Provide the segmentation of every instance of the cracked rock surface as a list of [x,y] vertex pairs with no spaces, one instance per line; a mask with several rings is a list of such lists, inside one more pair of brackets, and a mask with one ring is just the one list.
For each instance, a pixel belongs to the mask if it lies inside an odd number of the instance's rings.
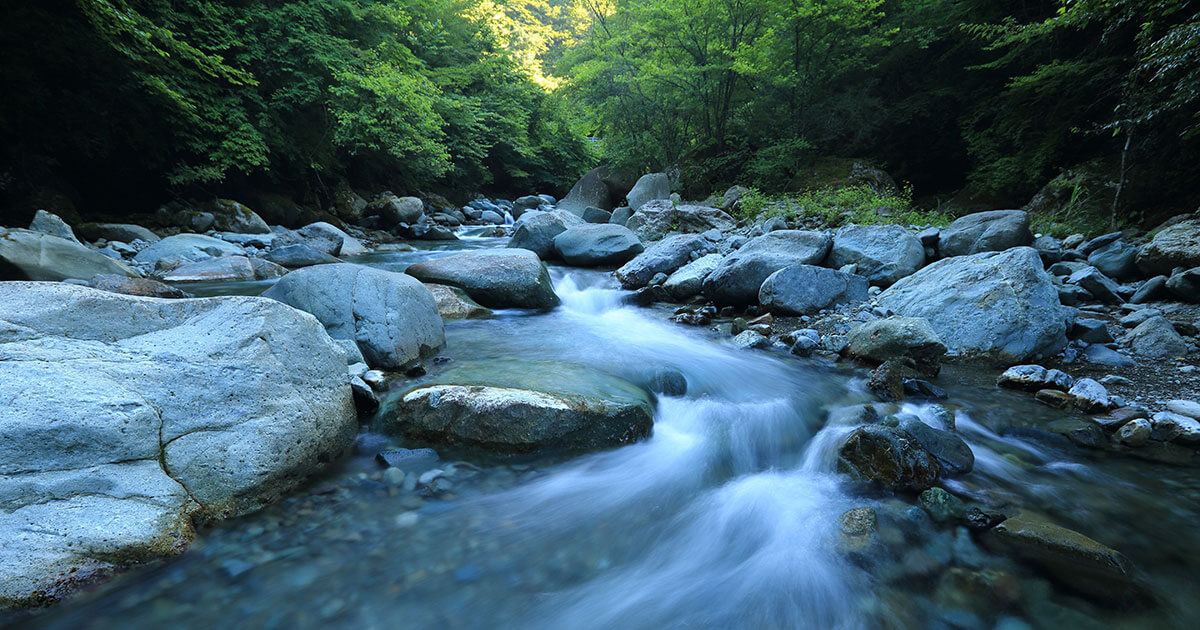
[[298,484],[351,445],[357,424],[342,353],[314,317],[270,299],[244,297],[169,300],[121,295],[67,284],[12,282],[0,284],[0,609],[53,600],[76,584],[131,564],[182,551],[193,537],[193,524],[255,510]]

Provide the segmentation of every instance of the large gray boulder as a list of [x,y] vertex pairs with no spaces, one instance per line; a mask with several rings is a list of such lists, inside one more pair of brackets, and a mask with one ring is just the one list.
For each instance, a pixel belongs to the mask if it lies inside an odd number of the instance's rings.
[[1138,253],[1138,248],[1123,241],[1118,240],[1093,250],[1087,257],[1088,264],[1097,268],[1108,277],[1126,281],[1139,277],[1140,273],[1135,261]]
[[558,207],[577,215],[581,216],[586,208],[590,206],[610,211],[614,206],[609,187],[605,181],[609,168],[601,166],[590,170],[579,179],[566,196],[558,203]]
[[869,283],[865,277],[816,266],[800,264],[788,266],[771,274],[761,285],[758,298],[761,305],[772,313],[784,315],[808,315],[837,304],[864,302],[867,298]]
[[314,315],[325,327],[331,337],[355,341],[370,366],[390,369],[405,369],[437,354],[445,344],[443,322],[432,294],[422,283],[408,275],[343,263],[312,267],[291,272],[262,295]]
[[389,230],[402,223],[411,225],[417,223],[424,214],[424,203],[418,197],[399,197],[393,194],[388,193],[382,195],[375,200],[367,204],[363,211],[363,216],[373,218],[376,225],[382,229]]
[[415,264],[407,268],[406,273],[424,282],[455,286],[465,290],[470,297],[483,306],[491,308],[528,308],[541,309],[556,307],[561,302],[554,292],[547,268],[534,253],[527,250],[503,248],[469,251]]
[[858,324],[851,328],[847,337],[846,353],[852,356],[880,363],[893,359],[908,357],[923,363],[939,361],[946,352],[947,348],[928,321],[922,318],[910,317],[891,317]]
[[1001,251],[1019,246],[1028,245],[1033,242],[1033,236],[1029,229],[1030,221],[1028,213],[1020,210],[997,210],[970,214],[958,219],[940,231],[938,244],[939,252],[943,257],[949,257],[967,255],[990,251]]
[[614,273],[624,288],[638,288],[647,285],[653,277],[659,273],[671,274],[693,259],[716,251],[719,246],[701,235],[685,234],[669,236],[653,244],[624,265]]
[[1145,357],[1164,359],[1174,358],[1184,356],[1188,353],[1188,345],[1178,333],[1170,322],[1163,317],[1157,315],[1147,319],[1136,326],[1122,339],[1122,343],[1128,346],[1133,354]]
[[626,196],[628,206],[634,212],[650,201],[669,199],[671,194],[669,177],[664,173],[650,173],[642,176]]
[[98,274],[115,274],[133,277],[139,275],[136,271],[121,262],[90,249],[76,242],[39,232],[29,230],[0,228],[0,280],[24,280],[57,281],[72,279],[86,280]]
[[584,366],[569,363],[516,361],[461,366],[407,392],[385,418],[386,427],[410,438],[426,442],[473,447],[503,453],[546,451],[579,451],[623,445],[650,435],[654,409],[648,392],[624,380]]
[[314,222],[296,231],[301,236],[311,239],[322,238],[336,241],[340,239],[341,245],[336,252],[328,252],[335,256],[356,256],[366,254],[369,250],[361,241],[347,233],[343,230],[327,222]]
[[218,199],[212,204],[210,209],[214,218],[213,227],[220,231],[248,234],[263,234],[270,233],[270,229],[267,223],[256,213],[242,204],[233,200]]
[[657,238],[673,232],[700,233],[713,229],[724,230],[732,229],[736,224],[732,217],[721,210],[707,206],[689,205],[676,205],[670,200],[654,200],[646,203],[632,214],[624,224],[644,239]]
[[85,223],[78,227],[79,234],[89,241],[95,241],[102,238],[109,241],[117,241],[129,243],[135,240],[141,240],[147,243],[154,243],[160,240],[159,236],[147,228],[139,225],[131,224],[101,223]]
[[857,265],[858,274],[867,277],[870,283],[886,287],[920,269],[925,263],[924,247],[919,239],[906,228],[896,225],[853,225],[840,228],[835,234],[827,266],[837,269],[849,264]]
[[1200,266],[1200,217],[1179,222],[1159,231],[1150,242],[1141,248],[1136,257],[1136,265],[1148,275],[1162,274],[1167,276],[1176,267],[1192,268]]
[[698,294],[702,291],[704,281],[720,264],[724,257],[720,254],[714,253],[702,257],[685,265],[670,275],[663,285],[663,289],[668,297],[678,301],[682,301]]
[[46,603],[82,582],[130,565],[183,551],[194,536],[193,521],[204,522],[249,512],[286,494],[351,446],[358,425],[342,353],[313,317],[276,302],[251,296],[176,300],[134,297],[66,284],[13,282],[0,284],[0,372],[4,404],[0,406],[0,598],[0,608]]
[[519,219],[525,213],[532,210],[536,210],[546,203],[542,198],[536,195],[528,195],[517,198],[514,202],[510,212],[515,219]]
[[644,247],[636,235],[623,225],[607,224],[590,224],[568,228],[554,238],[554,250],[568,265],[585,267],[619,265],[628,261],[643,251]]
[[1057,354],[1066,344],[1066,316],[1059,302],[1057,292],[1036,251],[1028,247],[1019,247],[1000,252],[989,252],[941,260],[898,282],[879,295],[879,305],[903,316],[926,318],[940,339],[951,349],[964,354],[989,356],[1008,362],[1024,362]]
[[525,249],[533,252],[543,260],[549,260],[555,255],[554,246],[554,238],[567,229],[561,217],[553,213],[534,210],[524,212],[514,225],[514,232],[508,243],[508,248]]
[[705,279],[703,293],[721,305],[744,305],[758,301],[760,288],[768,276],[783,268],[794,265],[819,265],[826,258],[831,247],[831,237],[820,232],[791,230],[777,230],[750,240],[729,256]]
[[245,250],[235,244],[211,237],[199,234],[178,234],[160,240],[135,255],[134,261],[154,266],[164,259],[197,261],[215,257],[243,255]]
[[37,210],[34,218],[29,227],[30,230],[40,232],[61,238],[79,244],[81,244],[70,226],[62,219],[58,215],[42,210]]

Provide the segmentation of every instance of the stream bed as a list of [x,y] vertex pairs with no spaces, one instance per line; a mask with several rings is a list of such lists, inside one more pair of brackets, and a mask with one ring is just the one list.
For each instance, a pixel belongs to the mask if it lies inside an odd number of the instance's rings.
[[[414,384],[464,363],[518,370],[522,362],[552,360],[580,363],[632,379],[666,367],[680,371],[689,383],[685,396],[659,397],[652,437],[619,449],[570,458],[554,456],[482,459],[464,453],[440,452],[443,477],[432,487],[387,483],[373,455],[383,449],[410,445],[380,433],[378,419],[364,425],[354,454],[307,487],[266,510],[207,529],[184,555],[136,568],[47,609],[8,621],[14,626],[37,628],[170,628],[547,629],[1042,628],[1192,628],[1200,618],[1200,475],[1197,471],[1084,451],[1037,428],[1066,413],[1038,405],[1027,395],[996,389],[994,372],[950,365],[937,380],[976,459],[975,471],[946,485],[961,496],[1024,507],[1117,549],[1127,556],[1156,597],[1140,607],[1111,607],[1082,598],[1026,565],[989,552],[965,527],[935,523],[913,500],[865,494],[834,472],[837,446],[852,427],[824,426],[828,408],[870,401],[863,372],[849,365],[732,347],[728,337],[667,322],[668,309],[631,307],[608,272],[554,267],[551,272],[563,306],[546,313],[503,311],[488,319],[447,322],[444,357],[427,363],[427,377],[393,380],[382,407]],[[393,271],[458,249],[503,246],[504,240],[464,234],[465,239],[408,252],[379,252],[353,261]],[[869,506],[878,514],[876,541],[866,550],[847,552],[838,523],[843,512]],[[189,285],[196,295],[259,294],[267,283]],[[908,404],[904,409],[937,423],[925,406]]]

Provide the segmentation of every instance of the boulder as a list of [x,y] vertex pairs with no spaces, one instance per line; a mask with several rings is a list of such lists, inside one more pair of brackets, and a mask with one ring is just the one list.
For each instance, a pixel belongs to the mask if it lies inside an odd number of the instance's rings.
[[292,244],[273,248],[261,257],[264,259],[287,268],[297,268],[325,264],[335,264],[341,262],[339,259],[305,244]]
[[1181,300],[1193,303],[1200,303],[1200,266],[1172,274],[1165,283],[1165,288]]
[[91,242],[101,239],[131,243],[135,240],[141,240],[147,243],[154,243],[160,240],[159,236],[147,228],[138,225],[130,224],[102,223],[86,223],[80,225],[78,229],[80,235]]
[[1090,266],[1072,273],[1065,282],[1082,287],[1098,300],[1105,303],[1118,304],[1124,301],[1120,294],[1120,288],[1117,284],[1094,267]]
[[1097,248],[1088,255],[1087,262],[1098,269],[1106,276],[1120,280],[1130,280],[1138,277],[1140,273],[1135,261],[1139,249],[1118,239],[1108,244]]
[[594,207],[589,207],[584,210],[582,216],[583,220],[588,223],[599,224],[611,223],[612,214],[611,212]]
[[492,210],[483,210],[479,220],[486,224],[499,225],[504,225],[506,222],[504,216],[499,212]]
[[740,185],[734,185],[725,192],[721,199],[721,208],[727,211],[732,211],[743,198],[752,191],[748,188]]
[[175,300],[135,297],[64,284],[13,282],[0,284],[0,373],[5,402],[0,408],[0,522],[0,608],[52,602],[74,585],[127,566],[183,551],[194,536],[193,524],[249,512],[286,494],[351,446],[358,426],[342,354],[314,317],[257,296]]
[[309,239],[323,238],[333,241],[340,239],[341,244],[337,251],[327,253],[336,256],[356,256],[365,254],[370,251],[360,241],[339,228],[327,222],[317,222],[304,226],[296,232],[302,236]]
[[549,212],[532,210],[524,213],[516,222],[514,232],[508,243],[508,248],[530,250],[543,260],[549,260],[555,255],[554,246],[554,238],[567,229],[562,219],[558,216]]
[[1111,407],[1109,394],[1106,388],[1098,382],[1090,378],[1079,378],[1071,387],[1067,393],[1079,409],[1087,413],[1105,411]]
[[242,204],[233,200],[217,199],[209,209],[214,218],[213,227],[220,231],[251,234],[263,234],[270,233],[270,229],[266,222],[257,214]]
[[700,293],[703,287],[703,282],[720,264],[724,257],[720,254],[713,253],[705,255],[685,265],[670,275],[662,286],[666,295],[675,300],[685,300]]
[[944,257],[960,256],[992,251],[1001,251],[1032,243],[1033,236],[1029,229],[1030,223],[1029,214],[1020,210],[998,210],[974,213],[961,217],[940,231],[938,245],[940,255]]
[[551,308],[559,305],[559,297],[554,293],[548,271],[535,254],[527,250],[506,248],[469,251],[411,265],[405,272],[424,282],[451,285],[462,289],[479,304],[491,308]]
[[1143,246],[1136,256],[1136,265],[1148,275],[1168,275],[1177,267],[1191,268],[1200,267],[1200,218],[1192,218],[1177,223],[1159,231],[1150,242]]
[[670,200],[655,200],[646,203],[640,208],[633,212],[625,225],[636,232],[640,238],[647,239],[657,238],[672,232],[699,233],[714,229],[725,231],[733,228],[736,224],[732,217],[718,209],[706,206],[692,205],[676,205]]
[[922,318],[908,317],[891,317],[858,324],[851,328],[847,338],[846,354],[879,363],[894,359],[908,357],[923,363],[935,363],[941,360],[947,349],[928,321]]
[[650,173],[642,176],[626,196],[627,204],[632,211],[636,211],[648,202],[656,200],[665,200],[670,198],[670,182],[668,176],[664,173]]
[[628,289],[641,287],[647,285],[653,277],[659,273],[671,274],[693,259],[716,251],[717,245],[701,235],[683,234],[667,237],[653,244],[617,270],[615,274],[623,287]]
[[818,232],[791,230],[777,230],[750,240],[733,253],[722,260],[720,264],[704,281],[703,293],[718,303],[724,305],[745,305],[757,301],[762,284],[770,275],[783,268],[794,265],[818,265],[826,258],[831,246],[831,240],[828,235]]
[[367,218],[373,218],[375,224],[379,229],[389,230],[400,224],[416,224],[424,214],[424,203],[418,197],[398,197],[394,194],[386,193],[366,205],[362,212],[363,216]]
[[975,458],[972,451],[965,441],[955,433],[935,428],[924,423],[918,417],[907,415],[901,418],[898,428],[914,440],[934,457],[940,465],[942,477],[951,477],[972,472]]
[[81,244],[70,226],[62,219],[58,215],[42,210],[37,210],[34,218],[29,227],[30,230],[54,236],[79,244]]
[[462,289],[445,285],[429,283],[425,285],[433,296],[436,303],[438,312],[444,320],[467,319],[483,318],[491,316],[493,312],[475,302]]
[[616,265],[625,263],[644,250],[642,243],[632,231],[625,227],[613,224],[589,224],[570,228],[554,237],[554,250],[568,265],[585,267]]
[[290,273],[262,295],[314,315],[325,327],[332,338],[354,340],[370,366],[390,369],[405,369],[437,354],[445,344],[443,322],[432,294],[421,283],[406,275],[357,265],[343,263],[311,267]]
[[1004,361],[1017,362],[1056,355],[1066,344],[1066,317],[1059,302],[1058,294],[1036,251],[1026,246],[1000,252],[989,252],[941,260],[900,281],[879,295],[879,305],[903,316],[925,318],[948,348],[963,354],[991,356]]
[[534,195],[529,195],[516,198],[510,211],[514,219],[519,219],[525,212],[537,209],[546,203],[541,197]]
[[156,267],[158,262],[164,259],[196,261],[215,257],[244,255],[244,250],[237,245],[215,238],[199,234],[179,234],[159,240],[140,252],[134,257],[134,261]]
[[773,273],[761,284],[758,297],[759,303],[772,313],[783,315],[807,315],[838,304],[865,302],[868,296],[868,282],[865,277],[810,265],[803,264],[788,266]]
[[1140,323],[1122,339],[1122,343],[1128,347],[1133,354],[1144,357],[1164,359],[1185,356],[1188,352],[1188,345],[1177,332],[1169,321],[1161,316],[1153,316]]
[[249,259],[244,256],[228,256],[183,264],[165,273],[161,277],[165,282],[182,283],[212,281],[251,281],[256,279],[255,271]]
[[586,208],[590,206],[610,211],[614,206],[608,186],[604,180],[608,174],[609,168],[601,166],[593,169],[584,174],[570,190],[566,197],[559,202],[558,207],[581,216]]
[[1014,365],[1000,375],[997,384],[1001,387],[1031,391],[1050,389],[1066,392],[1075,384],[1075,379],[1060,370],[1054,369],[1048,369],[1038,365]]
[[854,430],[840,448],[836,466],[839,473],[847,474],[852,480],[878,485],[889,490],[905,490],[919,492],[930,488],[937,480],[941,472],[941,466],[933,456],[912,437],[896,428],[879,425],[867,425]]
[[384,417],[385,427],[413,439],[438,444],[458,445],[504,453],[555,451],[580,451],[619,446],[649,436],[654,409],[648,392],[622,379],[580,365],[554,362],[501,361],[458,367],[405,393],[396,407]]
[[615,224],[626,225],[632,216],[632,209],[626,206],[616,208],[612,212],[609,222]]
[[159,281],[147,278],[135,278],[113,274],[100,274],[93,277],[88,281],[87,286],[104,291],[135,296],[177,299],[192,297],[188,293]]
[[984,539],[988,547],[996,551],[1010,554],[1044,569],[1059,582],[1072,589],[1103,601],[1118,600],[1131,593],[1134,584],[1132,567],[1123,555],[1079,533],[1053,524],[1033,516],[1021,514],[1007,519],[989,531]]
[[850,264],[856,265],[860,275],[866,276],[871,283],[886,287],[920,269],[925,263],[924,247],[918,238],[907,229],[897,225],[852,225],[840,228],[834,236],[827,265],[835,269]]
[[86,247],[77,242],[30,230],[0,228],[0,280],[25,280],[58,281],[69,279],[87,280],[98,274],[112,274],[133,277],[139,276],[138,272],[121,262]]

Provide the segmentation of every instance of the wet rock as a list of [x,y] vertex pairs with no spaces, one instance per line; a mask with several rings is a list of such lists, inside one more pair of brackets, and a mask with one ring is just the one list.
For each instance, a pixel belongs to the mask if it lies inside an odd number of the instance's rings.
[[847,337],[846,352],[852,356],[878,362],[904,357],[908,357],[922,363],[936,364],[945,354],[946,348],[926,319],[907,317],[891,317],[886,319],[875,320],[854,326]]
[[1116,435],[1118,440],[1122,443],[1129,446],[1136,447],[1142,446],[1148,442],[1151,436],[1152,426],[1148,420],[1139,418],[1128,422],[1118,429]]
[[377,453],[375,460],[381,465],[397,469],[408,474],[418,474],[435,466],[439,460],[439,456],[435,450],[428,448],[409,449],[402,448],[387,450]]
[[0,282],[0,318],[7,330],[0,334],[0,378],[6,399],[0,416],[0,486],[0,538],[6,547],[0,558],[0,600],[8,606],[50,601],[81,581],[134,563],[179,553],[194,536],[192,520],[218,519],[251,511],[289,491],[352,445],[357,423],[341,353],[314,319],[274,301],[251,297],[163,300],[129,296],[59,283]]
[[644,286],[658,273],[672,274],[695,258],[713,253],[717,248],[716,244],[701,235],[691,234],[669,236],[655,243],[616,270],[615,275],[623,287],[629,289]]
[[862,507],[848,510],[839,517],[839,526],[841,537],[839,548],[843,553],[856,554],[861,554],[866,552],[874,545],[877,522],[877,516],[874,509],[866,507]]
[[913,416],[903,416],[900,421],[898,428],[917,442],[936,459],[941,466],[942,475],[950,477],[972,472],[975,458],[969,446],[957,434],[937,429],[930,426]]
[[0,280],[21,280],[60,281],[70,279],[87,280],[98,274],[112,274],[136,278],[138,273],[123,263],[90,249],[76,242],[36,231],[0,228]]
[[1154,413],[1151,419],[1154,439],[1165,441],[1175,441],[1192,444],[1200,442],[1200,421],[1180,414],[1167,411]]
[[910,398],[928,400],[945,400],[949,397],[946,391],[925,380],[912,378],[905,378],[903,381],[903,389],[906,397]]
[[966,355],[985,355],[1006,361],[1017,362],[1056,355],[1066,344],[1066,318],[1049,275],[1045,272],[1035,250],[1024,246],[1005,251],[964,256],[938,261],[903,279],[879,295],[878,304],[902,316],[926,318],[940,340],[949,348]]
[[677,369],[671,368],[659,368],[652,373],[646,384],[646,389],[650,392],[667,396],[682,396],[686,394],[688,387],[685,375]]
[[804,357],[809,357],[820,345],[819,341],[814,340],[812,337],[802,335],[795,338],[789,348],[791,354]]
[[733,340],[734,346],[743,349],[761,349],[768,348],[772,345],[770,339],[757,331],[749,330],[744,330],[736,335]]
[[484,365],[463,365],[406,392],[395,408],[384,416],[386,426],[411,438],[431,442],[468,446],[496,452],[513,453],[552,450],[580,451],[628,444],[649,435],[654,410],[648,393],[624,380],[575,364],[497,361]]
[[130,243],[136,240],[141,240],[149,244],[159,241],[160,237],[150,230],[139,225],[129,224],[101,223],[86,223],[79,226],[79,234],[89,241],[96,241],[100,239]]
[[470,298],[462,289],[445,285],[428,283],[424,285],[433,296],[436,303],[438,312],[444,320],[472,319],[489,317],[493,315],[492,311],[480,305]]
[[1136,259],[1137,264],[1145,273],[1168,275],[1176,267],[1191,268],[1200,266],[1200,218],[1194,218],[1177,223],[1158,232],[1150,242],[1141,248]]
[[880,401],[891,402],[898,401],[904,399],[903,377],[905,373],[903,364],[899,361],[892,359],[884,362],[873,371],[867,385],[868,390],[874,394]]
[[1037,401],[1055,408],[1066,408],[1072,405],[1074,401],[1073,397],[1065,392],[1055,389],[1041,389],[1036,391],[1034,396]]
[[1002,387],[1032,391],[1049,388],[1065,391],[1069,390],[1076,380],[1058,369],[1047,369],[1038,365],[1019,365],[1008,368],[998,379],[998,385]]
[[926,511],[935,522],[943,522],[964,519],[967,513],[967,506],[963,501],[941,488],[934,487],[921,492],[918,497],[918,505]]
[[559,297],[554,293],[547,269],[533,252],[522,249],[488,249],[460,253],[412,265],[405,272],[424,282],[456,286],[466,291],[469,296],[481,305],[491,308],[551,308],[559,304]]
[[315,315],[333,338],[354,340],[371,366],[395,369],[404,368],[437,354],[444,345],[443,322],[432,294],[421,283],[406,275],[346,263],[311,267],[290,273],[262,295]]
[[355,376],[350,379],[351,389],[356,408],[360,416],[366,416],[374,413],[380,408],[380,402],[377,396],[370,386],[359,376]]
[[866,278],[812,265],[791,265],[769,275],[761,285],[758,296],[761,305],[772,312],[787,315],[806,315],[839,304],[863,302],[867,299],[868,282]]
[[704,280],[717,268],[724,257],[720,254],[713,253],[705,255],[683,266],[669,276],[662,286],[665,293],[671,298],[677,300],[684,300],[700,293],[702,289]]
[[1051,421],[1044,426],[1047,431],[1063,436],[1078,446],[1091,449],[1103,449],[1109,445],[1109,437],[1096,422],[1071,417]]
[[134,278],[112,274],[101,274],[93,277],[88,281],[87,286],[109,292],[135,296],[178,299],[191,297],[191,295],[177,288],[158,281],[146,278]]
[[1104,303],[1117,304],[1124,302],[1120,294],[1120,288],[1117,284],[1094,267],[1089,266],[1072,274],[1067,279],[1067,283],[1077,285],[1085,289],[1097,299]]
[[359,240],[338,227],[326,222],[316,222],[304,226],[296,232],[305,239],[315,239],[320,238],[332,242],[341,242],[336,251],[327,251],[330,255],[339,256],[356,256],[365,254],[369,252],[368,248]]
[[866,276],[870,283],[886,287],[891,285],[901,278],[910,275],[925,264],[924,248],[919,239],[905,228],[895,225],[853,225],[840,228],[835,235],[827,264],[831,267],[838,268],[848,264],[855,264],[862,275]]
[[1043,568],[1064,585],[1083,594],[1105,601],[1112,601],[1131,594],[1134,587],[1132,567],[1123,555],[1079,533],[1027,515],[1020,515],[1009,518],[989,531],[984,540],[995,551],[1013,555],[1022,560]]
[[1111,406],[1109,395],[1106,388],[1098,382],[1090,378],[1081,378],[1074,383],[1068,392],[1077,407],[1086,412],[1092,412],[1106,410]]
[[304,244],[293,244],[274,248],[261,257],[268,261],[289,268],[298,268],[324,264],[335,264],[342,261],[335,257]]
[[750,240],[735,252],[723,259],[715,270],[704,280],[702,292],[720,305],[739,305],[750,304],[758,300],[760,288],[765,280],[776,271],[792,265],[816,265],[824,260],[831,246],[830,236],[817,232],[790,230],[778,230]]
[[1132,420],[1142,418],[1150,418],[1146,409],[1140,407],[1127,406],[1114,409],[1104,415],[1094,417],[1093,420],[1102,427],[1111,431],[1115,430]]
[[940,466],[930,453],[923,448],[911,437],[897,429],[876,425],[868,425],[855,430],[840,448],[837,463],[837,471],[856,481],[877,484],[886,489],[920,491],[927,489],[936,481],[940,472]]
[[1171,323],[1161,316],[1153,316],[1139,324],[1123,338],[1122,343],[1129,347],[1132,353],[1139,356],[1153,358],[1172,358],[1186,355],[1188,351],[1188,345],[1175,330]]
[[514,224],[514,232],[508,243],[508,248],[521,249],[526,249],[535,253],[543,260],[549,260],[555,255],[554,246],[554,238],[566,230],[566,225],[560,217],[549,212],[530,211],[523,214],[521,218]]
[[1026,212],[1018,210],[998,210],[970,214],[958,219],[940,231],[938,245],[940,255],[944,257],[960,256],[992,251],[1001,251],[1016,247],[1030,244],[1034,239],[1029,229],[1030,219]]
[[691,233],[701,233],[714,229],[724,231],[732,229],[737,223],[722,210],[706,206],[688,205],[675,205],[671,200],[654,200],[646,203],[640,208],[632,212],[625,225],[635,232],[641,239],[649,239],[674,232]]

